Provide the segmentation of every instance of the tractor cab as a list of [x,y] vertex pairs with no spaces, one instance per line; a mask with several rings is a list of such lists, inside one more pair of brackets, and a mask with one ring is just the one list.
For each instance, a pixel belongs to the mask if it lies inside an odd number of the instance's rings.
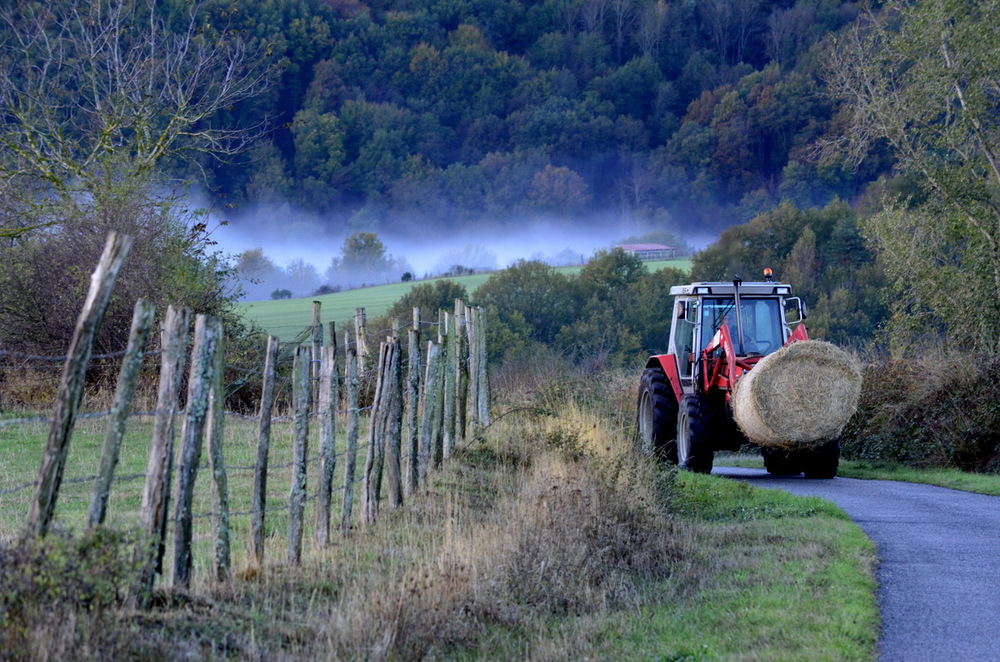
[[772,281],[769,268],[765,273],[765,280],[757,282],[743,282],[738,276],[731,282],[700,282],[671,287],[670,294],[675,297],[668,353],[659,357],[661,363],[667,361],[673,364],[667,373],[676,371],[675,393],[678,399],[685,393],[693,393],[696,364],[707,348],[720,354],[727,343],[732,348],[729,354],[748,367],[759,359],[778,350],[790,340],[794,332],[792,327],[801,323],[805,317],[804,303],[797,297],[792,297],[790,285]]

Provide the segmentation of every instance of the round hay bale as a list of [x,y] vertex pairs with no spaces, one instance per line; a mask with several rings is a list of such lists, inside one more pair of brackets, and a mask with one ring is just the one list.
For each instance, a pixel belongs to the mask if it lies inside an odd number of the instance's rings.
[[738,381],[732,397],[734,416],[740,428],[751,441],[766,447],[790,449],[815,447],[838,436],[856,410],[861,390],[862,375],[854,360],[844,351],[829,343],[820,341],[806,341],[791,344],[762,359]]

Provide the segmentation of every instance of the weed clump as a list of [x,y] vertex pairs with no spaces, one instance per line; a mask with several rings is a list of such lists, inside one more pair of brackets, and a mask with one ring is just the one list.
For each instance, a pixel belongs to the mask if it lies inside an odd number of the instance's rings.
[[90,657],[109,659],[119,652],[127,637],[117,637],[118,609],[122,606],[134,575],[127,536],[101,527],[76,536],[54,531],[40,539],[28,538],[0,549],[0,648],[8,659],[69,659]]

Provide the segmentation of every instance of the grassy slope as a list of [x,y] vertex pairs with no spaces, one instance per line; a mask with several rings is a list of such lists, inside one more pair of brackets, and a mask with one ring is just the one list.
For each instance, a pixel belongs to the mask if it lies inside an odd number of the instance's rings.
[[[254,321],[269,333],[283,340],[289,340],[312,322],[312,300],[322,302],[321,320],[336,322],[338,330],[346,329],[346,324],[352,324],[356,308],[365,308],[369,317],[381,315],[416,284],[433,283],[436,279],[407,283],[399,283],[355,289],[321,296],[286,300],[243,302],[238,305],[247,318]],[[463,284],[471,294],[490,277],[488,273],[453,278],[457,282]],[[669,267],[690,270],[690,258],[671,261],[651,262],[646,265],[651,271]],[[558,268],[561,272],[569,274],[579,273],[581,266]]]

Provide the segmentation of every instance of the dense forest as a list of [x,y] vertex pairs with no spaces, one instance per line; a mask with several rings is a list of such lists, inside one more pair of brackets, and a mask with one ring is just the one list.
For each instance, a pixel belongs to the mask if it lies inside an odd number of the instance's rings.
[[525,3],[517,0],[245,0],[234,15],[228,2],[217,5],[216,14],[262,44],[281,67],[280,79],[263,94],[236,104],[215,121],[248,124],[268,117],[274,130],[240,160],[206,163],[210,187],[241,210],[259,203],[285,203],[359,230],[469,227],[536,215],[612,219],[683,235],[686,230],[715,233],[786,201],[799,207],[822,206],[837,198],[852,199],[887,166],[886,159],[870,158],[860,168],[819,164],[810,149],[817,138],[841,131],[836,104],[824,91],[824,53],[828,37],[858,17],[854,3],[831,0],[545,0]]
[[[356,273],[356,263],[405,274],[407,254],[388,254],[377,233],[418,233],[424,239],[556,218],[583,234],[597,223],[626,237],[703,238],[710,245],[693,255],[693,278],[750,277],[767,265],[804,295],[817,336],[860,347],[875,342],[900,354],[928,346],[995,352],[1000,332],[1000,89],[997,82],[999,0],[840,2],[832,0],[544,0],[527,4],[514,0],[244,0],[109,0],[98,3],[25,3],[0,12],[0,316],[6,343],[37,352],[61,346],[69,336],[71,310],[109,229],[132,234],[143,248],[122,269],[133,291],[113,301],[108,349],[118,347],[134,294],[231,317],[242,268],[272,268],[267,244],[232,261],[212,247],[210,213],[187,205],[190,185],[207,186],[238,228],[243,214],[273,204],[308,214],[347,238],[328,271]],[[598,320],[601,296],[579,292],[572,309]],[[550,343],[563,328],[534,322],[527,336]],[[445,267],[476,267],[471,254]],[[279,233],[291,220],[274,214]]]

